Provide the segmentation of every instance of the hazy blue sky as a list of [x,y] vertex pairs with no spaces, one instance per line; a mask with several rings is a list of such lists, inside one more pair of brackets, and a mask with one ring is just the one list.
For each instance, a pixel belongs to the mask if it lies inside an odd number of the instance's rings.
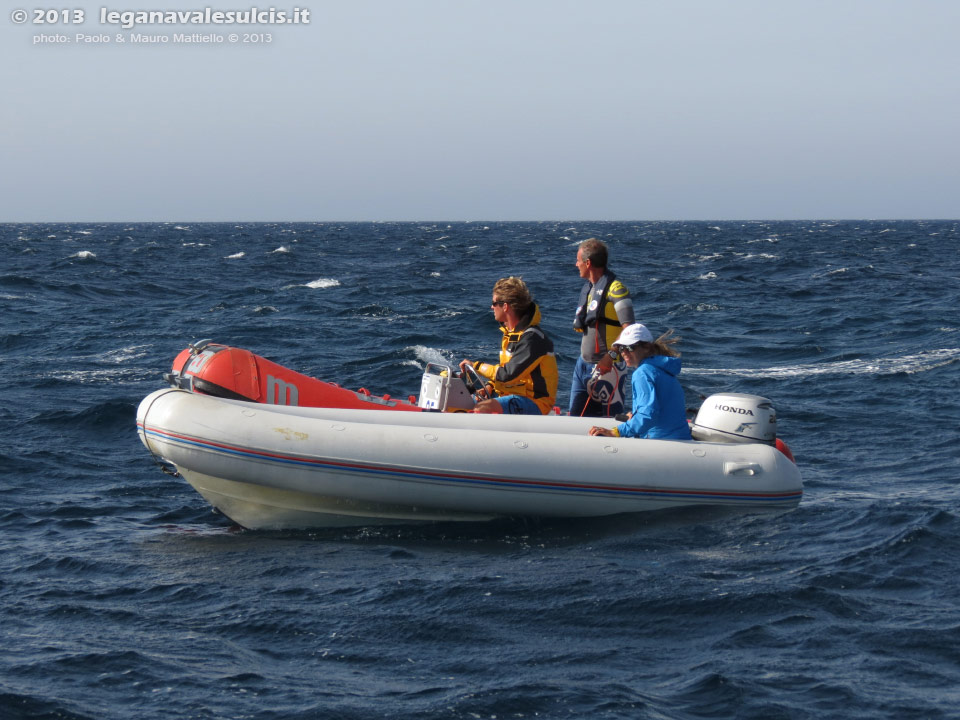
[[[14,0],[0,19],[0,221],[141,220],[386,220],[917,218],[960,218],[960,1],[948,0],[293,0],[259,6],[311,10],[310,25],[259,26],[274,37],[270,44],[116,44],[115,35],[250,32],[250,27],[166,25],[125,30],[100,23],[100,10],[250,9],[250,0],[112,0],[115,5],[75,0],[60,5],[87,11],[83,26],[14,24],[10,10],[52,6]],[[76,43],[76,33],[109,35],[108,45]],[[71,44],[33,43],[40,33],[66,35]]]

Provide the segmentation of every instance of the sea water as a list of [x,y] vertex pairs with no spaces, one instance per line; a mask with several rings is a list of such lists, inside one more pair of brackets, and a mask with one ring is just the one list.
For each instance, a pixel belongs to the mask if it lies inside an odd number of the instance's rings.
[[[270,224],[0,224],[0,718],[114,719],[500,718],[960,718],[960,312],[960,223],[953,221],[800,222],[274,223]],[[574,264],[578,243],[593,236],[610,244],[611,267],[630,289],[637,317],[657,333],[672,327],[681,338],[685,398],[692,411],[712,392],[743,392],[768,396],[777,408],[779,432],[797,458],[805,483],[804,499],[793,512],[683,510],[588,520],[511,519],[490,523],[272,533],[244,531],[216,512],[181,479],[161,473],[135,435],[135,408],[188,343],[203,338],[242,347],[306,374],[379,394],[416,395],[425,363],[496,358],[500,334],[488,306],[492,285],[501,276],[520,275],[529,283],[555,344],[561,376],[558,404],[565,407],[579,341],[571,326],[581,282]]]

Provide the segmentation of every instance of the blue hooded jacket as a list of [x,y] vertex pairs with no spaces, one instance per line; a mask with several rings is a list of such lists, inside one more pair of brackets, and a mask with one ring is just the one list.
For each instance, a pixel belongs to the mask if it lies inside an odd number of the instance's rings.
[[683,390],[677,377],[681,369],[680,358],[658,355],[644,359],[634,371],[631,383],[633,399],[633,413],[631,419],[617,427],[620,437],[658,439],[691,439],[690,429],[687,423]]

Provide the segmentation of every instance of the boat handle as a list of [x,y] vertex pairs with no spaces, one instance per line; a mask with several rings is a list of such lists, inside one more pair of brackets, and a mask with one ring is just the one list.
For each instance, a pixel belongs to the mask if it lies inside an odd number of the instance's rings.
[[758,463],[746,461],[728,461],[724,463],[724,474],[729,475],[737,474],[744,475],[755,475],[759,473],[761,467]]

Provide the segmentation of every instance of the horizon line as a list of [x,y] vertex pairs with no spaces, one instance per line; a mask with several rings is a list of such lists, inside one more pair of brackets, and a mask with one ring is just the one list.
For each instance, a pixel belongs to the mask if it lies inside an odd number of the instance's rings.
[[409,223],[450,223],[467,224],[490,223],[708,223],[824,222],[959,222],[960,218],[942,217],[793,217],[789,218],[704,218],[682,219],[675,218],[633,219],[606,219],[592,218],[574,219],[564,218],[542,219],[379,219],[372,220],[368,219],[268,219],[264,220],[238,219],[215,220],[209,219],[192,219],[159,220],[139,219],[100,220],[88,219],[62,220],[0,220],[0,225],[75,224],[220,224],[228,223],[247,224],[280,224],[284,223],[313,224],[340,223],[344,224]]

